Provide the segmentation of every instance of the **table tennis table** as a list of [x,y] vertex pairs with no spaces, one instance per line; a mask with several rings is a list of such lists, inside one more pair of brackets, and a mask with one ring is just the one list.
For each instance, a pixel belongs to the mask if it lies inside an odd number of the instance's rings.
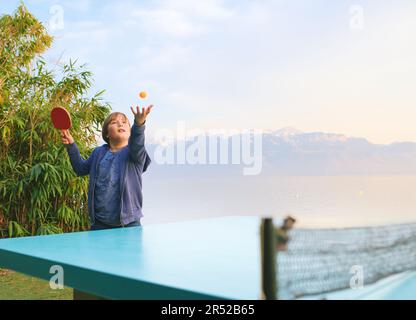
[[[6,239],[0,239],[0,267],[12,270],[49,281],[53,275],[50,271],[52,266],[62,266],[64,273],[64,285],[74,289],[74,299],[153,299],[157,300],[194,299],[209,299],[254,300],[263,298],[262,281],[263,266],[261,262],[262,256],[260,229],[262,218],[253,216],[231,216],[190,221],[97,231],[89,231],[43,236]],[[307,297],[307,299],[380,299],[384,300],[401,299],[416,299],[416,272],[409,271],[392,276],[359,290],[347,289],[332,293]]]
[[137,299],[261,299],[260,223],[262,218],[251,216],[230,216],[225,217],[115,229],[7,239],[0,240],[0,267],[12,270],[49,281],[53,275],[50,271],[52,266],[62,266],[64,273],[64,285],[74,289],[74,298]]

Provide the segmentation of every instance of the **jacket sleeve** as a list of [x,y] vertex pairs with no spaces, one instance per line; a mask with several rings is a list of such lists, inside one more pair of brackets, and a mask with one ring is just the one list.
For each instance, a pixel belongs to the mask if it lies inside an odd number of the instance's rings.
[[72,144],[65,145],[70,159],[70,161],[73,169],[75,173],[79,176],[84,176],[89,174],[91,165],[95,150],[92,153],[87,160],[83,160],[80,154],[78,147],[75,142]]
[[151,161],[150,157],[147,152],[145,148],[145,122],[139,127],[135,122],[132,127],[131,134],[129,138],[128,144],[129,156],[130,160],[134,162],[140,166],[142,172],[145,172]]

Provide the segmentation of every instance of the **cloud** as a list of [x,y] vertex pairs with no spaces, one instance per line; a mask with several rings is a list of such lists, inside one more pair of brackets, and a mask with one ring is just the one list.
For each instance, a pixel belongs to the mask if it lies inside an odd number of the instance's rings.
[[145,31],[156,36],[183,37],[187,37],[199,35],[208,31],[211,20],[219,20],[231,18],[233,14],[230,9],[226,9],[220,1],[210,0],[200,2],[196,1],[182,0],[177,1],[166,1],[158,2],[157,6],[135,9],[130,12],[126,23],[132,25],[136,23],[142,27]]
[[308,130],[317,130],[340,131],[366,137],[375,142],[385,143],[400,140],[416,139],[416,133],[412,129],[411,119],[415,117],[414,104],[416,93],[412,85],[416,80],[416,65],[413,58],[416,54],[416,46],[413,40],[416,33],[416,25],[413,15],[416,5],[411,5],[379,10],[369,8],[365,9],[366,28],[358,32],[347,29],[337,31],[336,36],[328,45],[317,52],[317,56],[312,52],[306,62],[295,65],[288,71],[272,70],[258,79],[258,87],[262,86],[269,92],[267,100],[275,102],[276,110],[275,114],[280,111],[291,123]]
[[202,26],[195,25],[181,12],[174,10],[169,10],[163,9],[161,10],[137,10],[133,12],[131,16],[132,19],[140,20],[140,24],[142,25],[143,29],[150,33],[162,34],[169,36],[189,36],[196,35],[202,32],[203,30]]
[[58,5],[62,5],[64,9],[68,9],[72,11],[74,11],[78,13],[86,13],[90,10],[92,9],[93,5],[91,0],[75,0],[77,1],[71,0],[66,0],[62,1],[62,0],[57,3]]
[[210,19],[225,19],[230,18],[233,14],[232,10],[224,5],[224,1],[214,0],[197,1],[189,0],[169,0],[162,2],[165,7],[171,10],[179,11],[184,13],[189,17],[201,18]]
[[416,34],[415,21],[412,16],[415,6],[412,2],[384,3],[370,6],[370,2],[364,2],[365,26],[363,30],[349,30],[349,3],[324,5],[325,1],[312,4],[306,1],[288,4],[274,1],[242,1],[238,2],[173,0],[139,2],[126,0],[117,2],[104,2],[102,6],[96,5],[87,20],[68,14],[65,29],[57,38],[57,51],[66,50],[66,57],[79,57],[81,61],[89,63],[95,74],[97,87],[107,89],[107,96],[117,110],[127,109],[135,100],[137,88],[146,88],[150,98],[160,106],[154,125],[174,125],[176,119],[191,121],[199,126],[228,126],[275,128],[290,124],[308,130],[323,130],[367,137],[378,142],[416,139],[411,122],[416,113],[410,102],[415,101],[412,86],[416,79],[414,58],[416,49],[413,39]]

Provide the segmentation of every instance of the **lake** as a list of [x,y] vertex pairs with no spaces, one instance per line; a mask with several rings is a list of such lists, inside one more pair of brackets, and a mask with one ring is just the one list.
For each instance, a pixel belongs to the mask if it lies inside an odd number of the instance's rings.
[[210,177],[198,178],[190,176],[161,178],[145,172],[143,176],[144,212],[143,224],[180,221],[231,215],[256,215],[280,217],[290,214],[298,219],[297,225],[304,227],[342,227],[364,225],[373,225],[416,221],[416,176],[309,176],[305,177],[283,176],[256,176]]

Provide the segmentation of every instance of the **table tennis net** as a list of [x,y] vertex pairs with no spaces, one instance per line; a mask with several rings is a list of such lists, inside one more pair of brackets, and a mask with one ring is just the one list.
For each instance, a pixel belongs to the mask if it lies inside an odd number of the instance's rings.
[[408,223],[379,226],[331,229],[293,229],[288,232],[289,239],[286,251],[278,251],[276,257],[277,262],[276,273],[277,287],[277,299],[293,299],[353,288],[357,285],[368,285],[394,274],[416,269],[416,223]]

